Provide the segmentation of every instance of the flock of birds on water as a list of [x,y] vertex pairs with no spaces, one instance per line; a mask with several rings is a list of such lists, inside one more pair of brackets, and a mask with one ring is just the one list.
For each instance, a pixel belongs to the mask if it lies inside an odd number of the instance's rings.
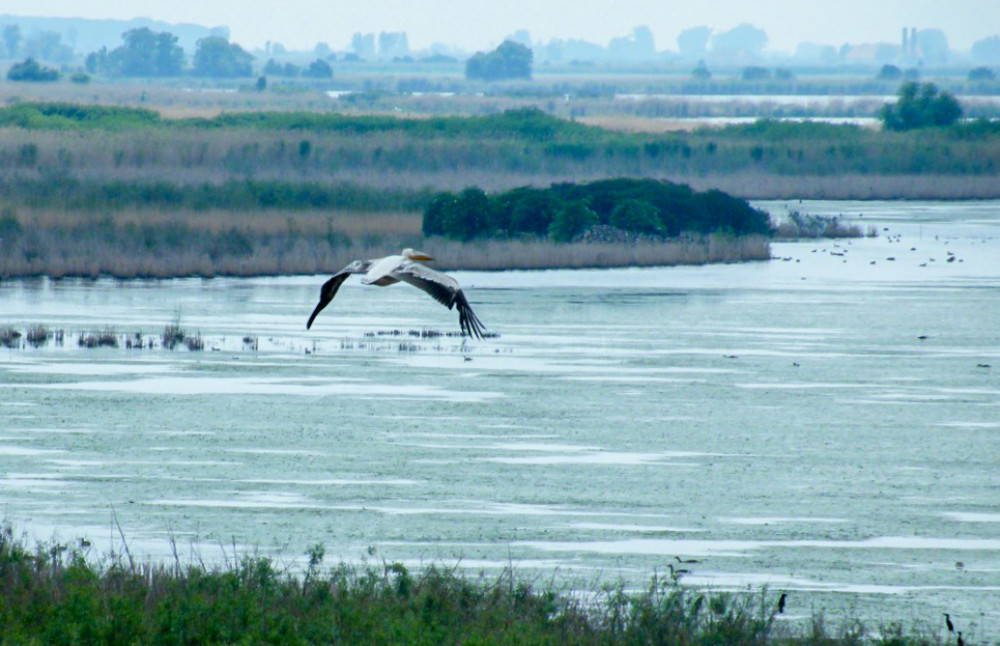
[[[841,257],[844,263],[848,262],[847,255],[850,250],[846,247],[835,241],[830,248],[815,248],[810,251],[813,253],[825,253],[835,257]],[[959,257],[952,250],[945,250],[943,262],[950,263],[958,262],[961,263],[965,261]],[[886,237],[889,243],[902,243],[902,234],[890,234]],[[938,262],[938,258],[933,256],[928,256],[924,261],[918,263],[919,267],[928,267],[930,263]],[[801,262],[801,260],[790,256],[775,258],[787,262]],[[887,256],[884,261],[893,262],[897,261],[897,256]],[[909,252],[914,253],[918,251],[917,246],[910,246]],[[870,260],[869,265],[876,265],[878,260]],[[888,234],[889,230],[887,227],[882,230]],[[939,240],[939,236],[935,236],[935,240]]]

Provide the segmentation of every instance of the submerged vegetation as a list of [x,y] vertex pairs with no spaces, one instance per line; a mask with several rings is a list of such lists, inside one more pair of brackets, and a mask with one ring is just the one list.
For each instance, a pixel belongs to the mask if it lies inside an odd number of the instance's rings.
[[0,643],[61,645],[66,644],[470,644],[634,645],[669,644],[785,645],[942,644],[928,629],[906,635],[901,624],[877,627],[873,632],[856,620],[831,633],[820,615],[802,629],[778,620],[779,600],[767,592],[730,594],[702,592],[678,586],[674,579],[653,577],[646,591],[631,591],[615,585],[584,594],[537,587],[507,571],[495,578],[463,576],[435,565],[414,573],[400,563],[323,568],[324,550],[320,544],[308,549],[308,565],[298,573],[265,557],[232,555],[223,566],[183,565],[177,556],[171,564],[138,563],[127,548],[98,560],[88,558],[90,542],[39,544],[33,551],[6,526],[0,532]]
[[[88,349],[109,348],[117,349],[123,347],[128,350],[153,349],[157,347],[153,337],[145,337],[141,331],[130,333],[119,333],[111,325],[102,328],[83,330],[78,333],[76,345],[80,348]],[[63,346],[67,333],[65,329],[51,329],[43,324],[31,324],[25,332],[13,325],[5,324],[0,326],[0,346],[8,349],[43,348],[51,341],[57,348]],[[190,335],[181,328],[179,319],[166,325],[160,338],[160,347],[171,351],[182,345],[191,351],[200,351],[205,349],[205,342],[200,332]],[[256,339],[249,337],[250,341],[244,343],[256,349]]]
[[860,237],[864,234],[868,237],[877,237],[877,230],[871,226],[863,233],[861,227],[855,224],[846,224],[837,217],[827,217],[808,214],[794,210],[787,213],[787,218],[778,223],[775,227],[774,232],[775,237],[781,239],[828,238],[839,238]]

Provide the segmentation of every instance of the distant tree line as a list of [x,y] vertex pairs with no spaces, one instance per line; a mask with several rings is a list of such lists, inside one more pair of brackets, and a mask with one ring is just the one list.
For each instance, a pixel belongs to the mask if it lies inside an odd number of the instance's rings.
[[[143,26],[122,33],[123,45],[110,50],[106,46],[87,55],[84,64],[86,72],[114,77],[175,77],[189,73],[194,76],[224,78],[246,78],[254,75],[254,56],[222,36],[208,36],[197,41],[196,51],[190,61],[190,68],[183,48],[178,45],[178,37],[169,32],[157,32]],[[31,47],[30,51],[39,51],[41,55],[29,57],[13,67],[8,79],[18,81],[49,81],[59,79],[58,71],[40,66],[36,60],[62,60],[56,54],[58,42],[44,46],[44,42]],[[271,59],[264,67],[264,74],[292,77],[299,76],[318,79],[332,79],[334,68],[325,60],[319,58],[304,69],[289,63],[282,65]],[[21,32],[16,25],[7,25],[0,33],[0,48],[11,54],[23,50]]]
[[437,235],[465,241],[477,238],[504,238],[524,236],[545,237],[558,242],[568,242],[586,235],[597,227],[609,227],[633,239],[639,236],[659,238],[675,237],[685,233],[730,233],[734,235],[769,234],[771,230],[768,214],[752,207],[747,201],[716,190],[699,192],[686,185],[648,179],[632,179],[620,178],[580,184],[570,183],[554,184],[547,189],[524,187],[491,196],[473,186],[459,193],[444,192],[435,196],[425,210],[422,231],[426,236]]
[[265,63],[261,71],[265,75],[293,78],[303,76],[301,77],[320,79],[328,79],[333,77],[333,69],[329,62],[320,58],[310,63],[308,67],[303,68],[290,62],[281,63],[272,58]]
[[192,73],[196,76],[233,78],[248,77],[253,74],[253,63],[254,57],[235,43],[231,43],[225,38],[218,36],[211,36],[198,40],[197,49],[193,59]]
[[160,77],[177,76],[182,73],[185,61],[183,49],[177,45],[177,37],[167,32],[154,32],[146,27],[127,31],[123,35],[124,45],[109,51],[105,47],[86,56],[85,64],[88,71],[113,76],[140,77]]
[[32,59],[64,63],[70,62],[74,56],[73,48],[62,42],[62,36],[57,32],[49,30],[35,31],[25,38],[18,24],[5,24],[0,31],[0,58],[15,59],[22,56]]
[[507,40],[490,53],[478,52],[468,59],[466,63],[465,74],[466,78],[472,80],[496,81],[512,79],[531,79],[533,54],[531,49],[524,45]]
[[[177,43],[177,37],[168,32],[156,32],[144,27],[127,31],[123,35],[123,45],[110,51],[104,48],[90,54],[85,58],[85,67],[89,73],[125,77],[166,77],[182,75],[185,71],[185,53]],[[192,62],[191,72],[194,76],[230,78],[252,77],[254,57],[239,46],[220,36],[209,36],[199,40]]]

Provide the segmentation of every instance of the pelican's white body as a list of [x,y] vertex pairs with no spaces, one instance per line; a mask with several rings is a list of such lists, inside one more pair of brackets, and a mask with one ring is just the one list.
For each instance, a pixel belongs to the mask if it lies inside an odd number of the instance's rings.
[[370,285],[385,286],[399,282],[399,280],[390,275],[399,268],[400,264],[409,259],[402,255],[391,255],[381,259],[372,266],[361,280],[362,284]]

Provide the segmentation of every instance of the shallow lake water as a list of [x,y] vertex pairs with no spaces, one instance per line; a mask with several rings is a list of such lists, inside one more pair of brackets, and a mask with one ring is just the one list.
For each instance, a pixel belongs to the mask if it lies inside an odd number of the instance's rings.
[[[0,350],[0,513],[33,540],[89,540],[94,557],[129,543],[131,554],[153,559],[185,559],[210,561],[253,553],[301,564],[310,545],[324,544],[327,563],[394,560],[415,566],[440,562],[495,576],[510,567],[526,578],[588,590],[621,580],[638,589],[685,558],[682,586],[787,591],[790,622],[824,611],[829,623],[848,618],[943,627],[941,612],[950,612],[968,639],[1000,638],[1000,202],[768,202],[768,210],[834,214],[879,230],[876,238],[775,243],[771,262],[700,267],[456,274],[481,321],[500,336],[480,341],[411,335],[410,331],[457,331],[457,317],[408,285],[379,290],[350,280],[308,333],[303,327],[325,277],[148,281],[33,280],[0,283],[0,325],[65,329],[64,344]],[[79,334],[105,328],[158,340],[165,324],[176,322],[205,341],[204,351],[77,347]]]

